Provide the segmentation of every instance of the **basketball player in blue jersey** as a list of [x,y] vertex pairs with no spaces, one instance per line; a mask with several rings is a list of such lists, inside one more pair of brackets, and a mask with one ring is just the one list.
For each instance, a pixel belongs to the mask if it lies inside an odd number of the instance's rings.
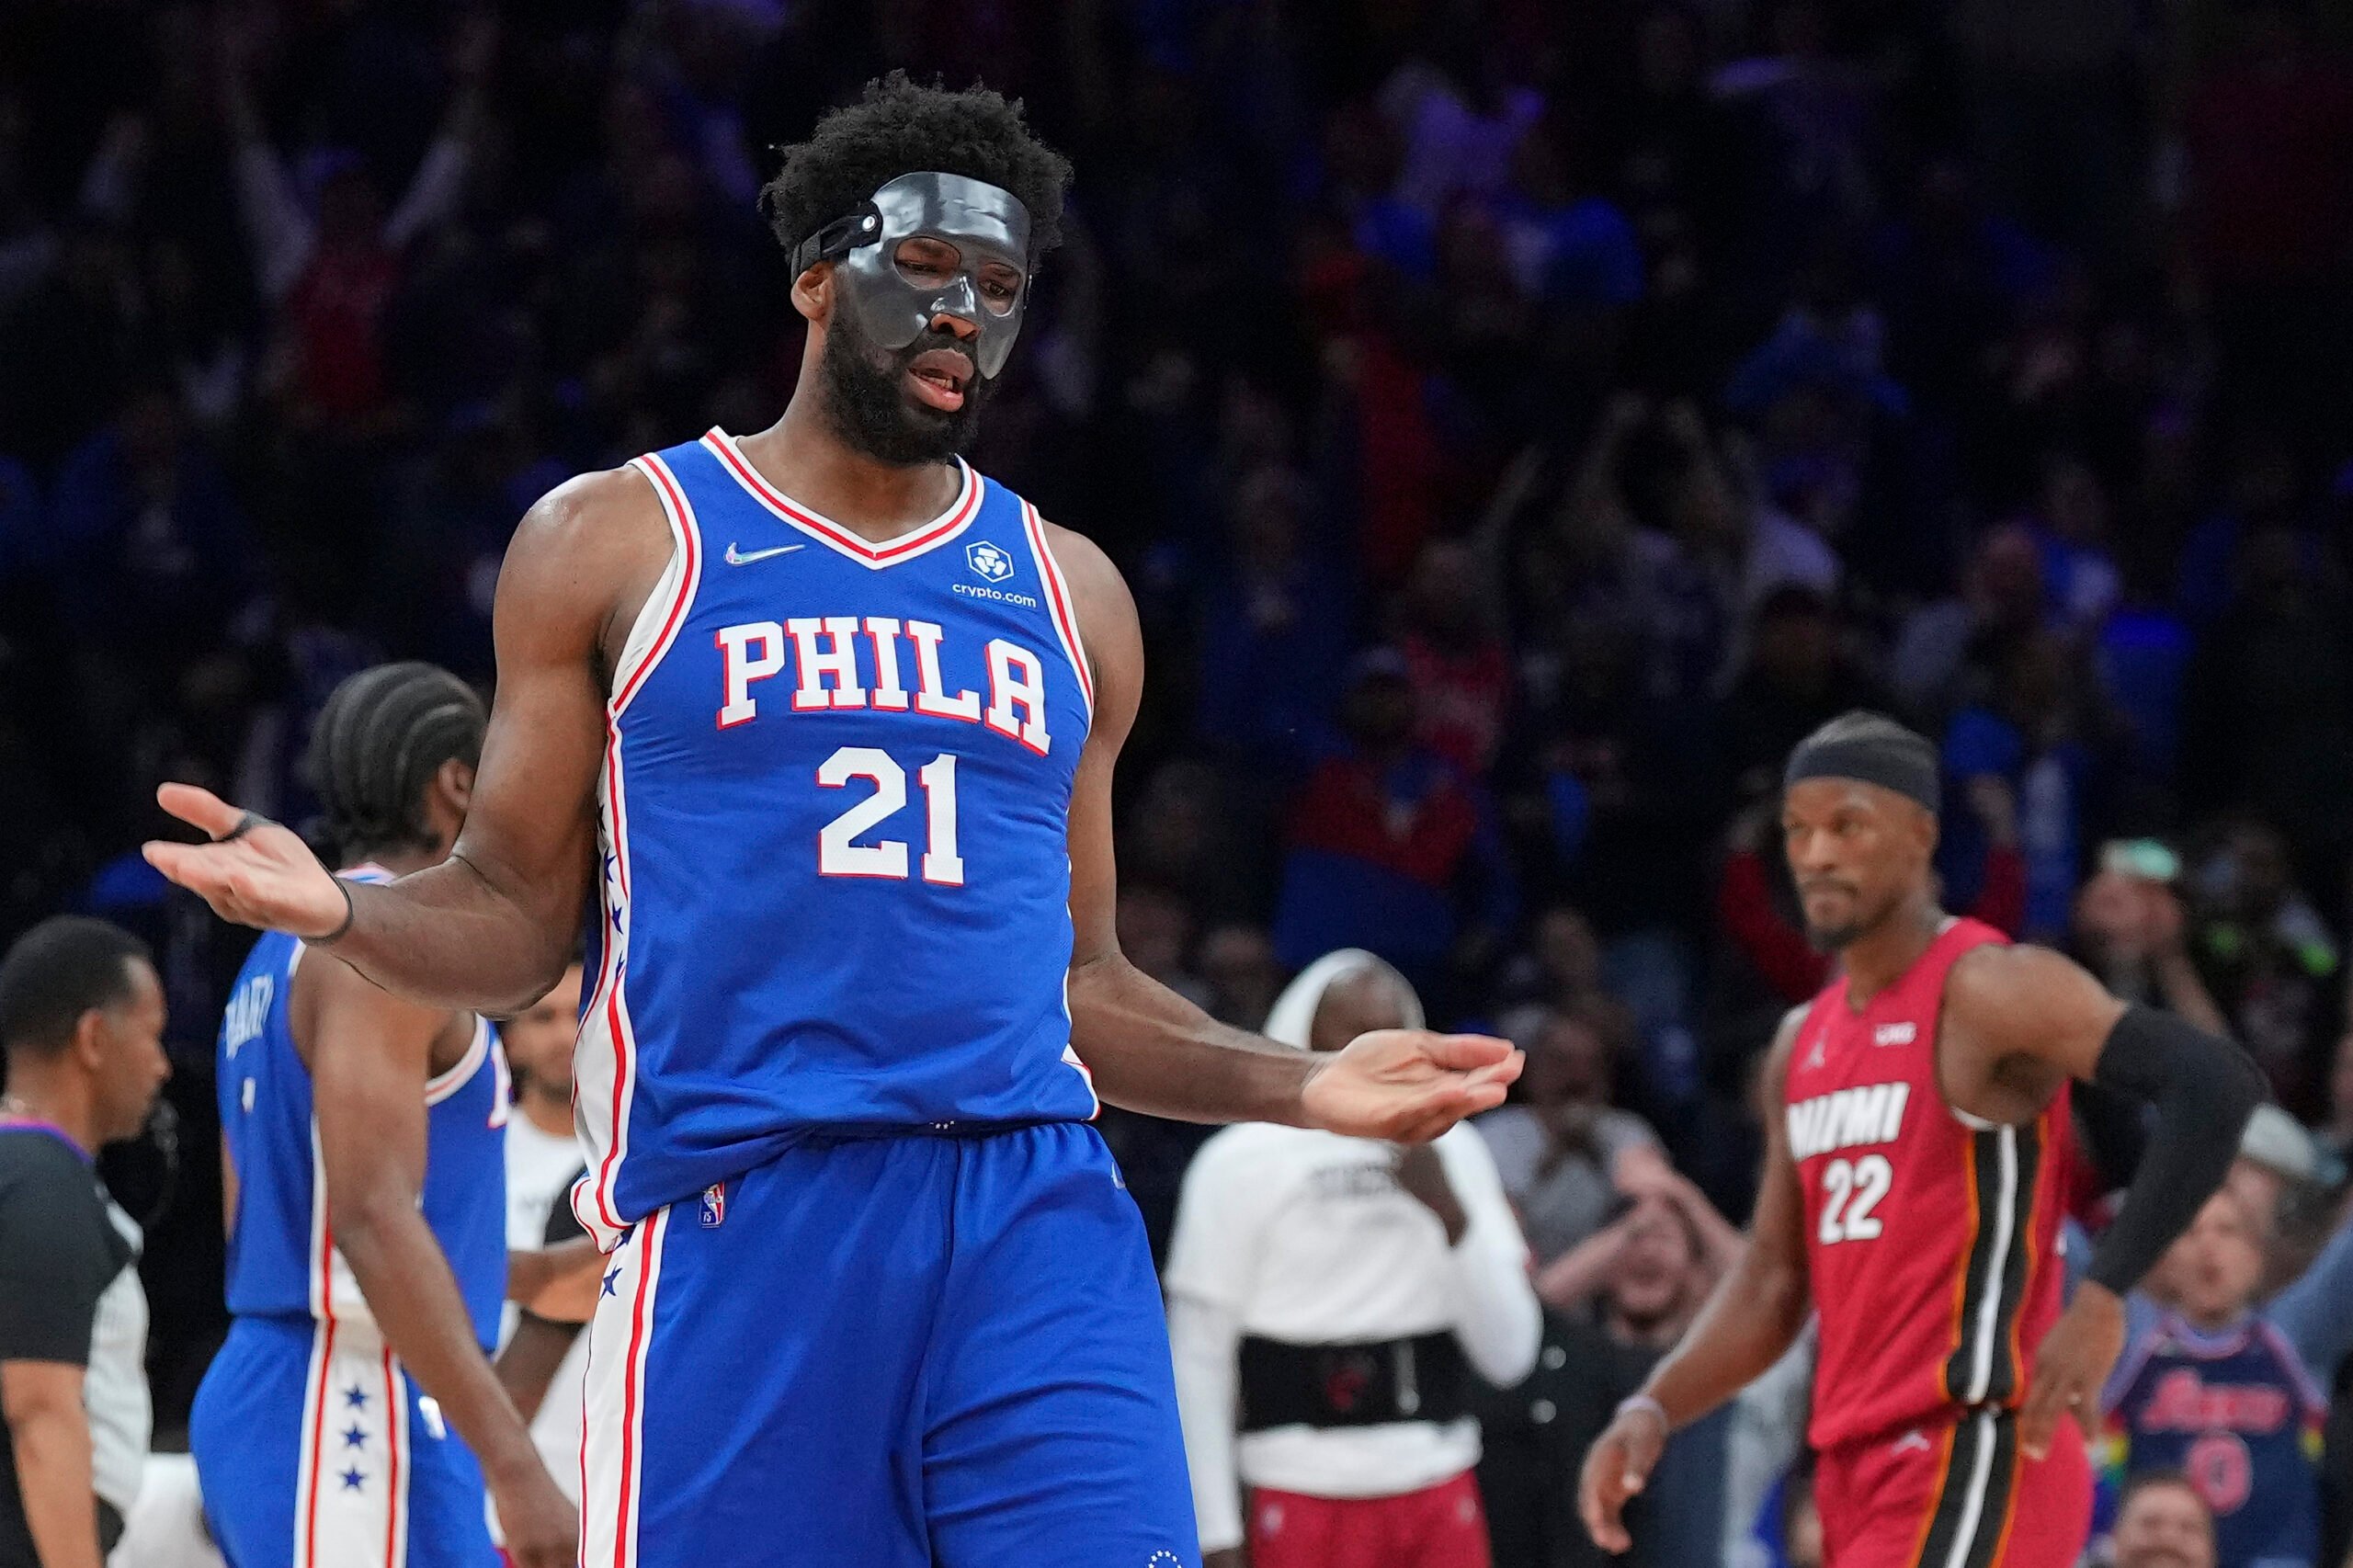
[[1160,1299],[1140,1219],[1090,1121],[1099,1101],[1201,1121],[1260,1119],[1416,1142],[1501,1101],[1519,1060],[1502,1041],[1385,1028],[1314,1057],[1222,1027],[1130,965],[1115,941],[1110,780],[1142,679],[1136,609],[1106,556],[959,459],[1019,332],[1039,257],[1054,244],[1069,169],[995,93],[922,88],[894,75],[792,148],[764,198],[809,329],[798,390],[778,425],[744,437],[722,432],[561,486],[528,513],[509,548],[495,606],[498,693],[464,831],[448,862],[385,884],[328,875],[290,833],[192,788],[166,786],[164,803],[215,842],[149,846],[152,861],[232,919],[304,936],[384,987],[431,1006],[517,1009],[541,994],[566,965],[584,899],[598,903],[574,1083],[588,1165],[573,1207],[608,1254],[589,1350],[581,1560],[597,1568],[1199,1567]]
[[[218,1079],[229,1246],[227,1293],[233,1324],[199,1389],[191,1416],[191,1441],[212,1531],[233,1568],[490,1567],[496,1562],[484,1516],[485,1471],[512,1555],[526,1568],[558,1568],[574,1561],[575,1511],[553,1483],[487,1362],[509,1283],[503,1174],[507,1085],[494,1028],[476,1014],[399,999],[374,985],[334,953],[275,932],[257,942],[233,989],[219,1040]],[[443,860],[464,816],[485,725],[480,699],[457,677],[427,665],[385,665],[347,679],[328,699],[314,734],[309,765],[348,879],[374,886]]]

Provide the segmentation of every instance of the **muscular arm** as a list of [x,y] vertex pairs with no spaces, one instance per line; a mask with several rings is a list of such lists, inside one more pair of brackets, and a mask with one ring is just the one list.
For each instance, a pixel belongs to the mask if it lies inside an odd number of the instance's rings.
[[0,1364],[0,1415],[4,1415],[28,1527],[38,1561],[47,1568],[97,1568],[101,1562],[93,1476],[92,1437],[84,1403],[85,1367],[64,1362],[10,1360]]
[[[449,860],[386,885],[335,885],[290,831],[272,826],[213,845],[149,844],[146,857],[167,876],[201,894],[226,918],[317,938],[335,930],[349,902],[350,927],[331,945],[335,956],[381,986],[429,1006],[507,1013],[529,1005],[555,982],[574,948],[595,855],[594,790],[606,740],[604,667],[671,553],[669,533],[648,482],[626,470],[585,476],[554,490],[525,516],[506,555],[494,608],[497,689],[464,831]],[[166,784],[159,796],[167,810],[219,838],[235,827],[240,812],[201,790]]]
[[451,1024],[448,1015],[388,994],[324,951],[312,951],[297,973],[292,1005],[297,1040],[307,1044],[332,1234],[385,1336],[426,1392],[435,1397],[495,1484],[539,1461],[526,1427],[483,1356],[455,1278],[419,1207],[426,1157],[427,1110],[423,1095],[434,1040]]
[[1938,1071],[1945,1096],[1956,1108],[1986,1120],[2019,1124],[2039,1115],[2063,1077],[2096,1082],[2154,1105],[2156,1122],[2127,1191],[2123,1213],[2102,1238],[2087,1268],[2086,1282],[2119,1297],[2132,1287],[2226,1176],[2248,1118],[2265,1096],[2261,1076],[2236,1045],[2167,1015],[2123,1006],[2073,960],[2038,947],[1995,947],[1974,949],[1954,965],[1947,983]]
[[1749,1238],[1677,1347],[1653,1371],[1643,1391],[1661,1404],[1671,1426],[1680,1426],[1709,1413],[1773,1366],[1796,1340],[1810,1310],[1802,1190],[1789,1146],[1781,1101],[1792,1046],[1803,1009],[1788,1014],[1778,1033],[1759,1084],[1767,1146]]
[[1594,1540],[1608,1552],[1624,1552],[1632,1544],[1621,1515],[1628,1499],[1642,1491],[1665,1448],[1668,1431],[1701,1417],[1771,1369],[1792,1346],[1806,1322],[1810,1301],[1804,1239],[1802,1193],[1788,1143],[1781,1099],[1793,1043],[1804,1013],[1802,1008],[1787,1016],[1776,1038],[1758,1085],[1767,1144],[1749,1242],[1675,1349],[1653,1370],[1642,1392],[1656,1409],[1628,1403],[1586,1453],[1579,1483],[1579,1513]]
[[1069,828],[1074,940],[1068,990],[1074,1048],[1088,1066],[1103,1099],[1128,1108],[1182,1119],[1301,1122],[1301,1096],[1313,1058],[1218,1022],[1131,964],[1118,947],[1115,926],[1117,875],[1113,845],[1112,781],[1115,765],[1140,703],[1143,656],[1136,612],[1124,583],[1099,550],[1079,537],[1056,528],[1051,543],[1072,583],[1097,692],[1093,721],[1074,786]]
[[1331,1076],[1321,1099],[1308,1086],[1338,1059],[1313,1056],[1223,1025],[1133,967],[1120,950],[1115,927],[1117,881],[1111,790],[1114,767],[1140,704],[1143,653],[1134,604],[1116,570],[1097,546],[1068,530],[1049,527],[1052,547],[1069,577],[1097,691],[1093,724],[1078,766],[1069,817],[1074,950],[1067,988],[1074,1047],[1106,1102],[1151,1114],[1203,1122],[1247,1120],[1328,1126],[1412,1142],[1428,1139],[1463,1117],[1497,1105],[1518,1068],[1518,1054],[1471,1037],[1419,1037],[1426,1043],[1372,1068],[1383,1075],[1370,1091],[1350,1081],[1345,1103],[1336,1091],[1347,1076]]
[[1957,1108],[1988,1121],[2020,1124],[2040,1114],[2062,1080],[2070,1076],[2121,1090],[2154,1106],[2156,1122],[2126,1193],[2122,1210],[2099,1240],[2068,1305],[2037,1348],[2019,1419],[2019,1448],[2033,1459],[2046,1453],[2062,1415],[2073,1412],[2086,1428],[2125,1340],[2124,1299],[2226,1177],[2247,1120],[2264,1096],[2261,1076],[2236,1046],[2171,1016],[2120,1004],[2074,961],[2041,949],[1994,947],[1975,949],[1954,964],[1946,983],[1938,1068],[1943,1096]]

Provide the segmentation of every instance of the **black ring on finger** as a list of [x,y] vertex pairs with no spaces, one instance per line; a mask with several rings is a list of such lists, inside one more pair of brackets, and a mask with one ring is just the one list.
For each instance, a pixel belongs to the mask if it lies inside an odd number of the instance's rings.
[[245,811],[230,832],[221,836],[216,842],[226,843],[233,841],[264,825],[273,825],[272,820],[256,812]]

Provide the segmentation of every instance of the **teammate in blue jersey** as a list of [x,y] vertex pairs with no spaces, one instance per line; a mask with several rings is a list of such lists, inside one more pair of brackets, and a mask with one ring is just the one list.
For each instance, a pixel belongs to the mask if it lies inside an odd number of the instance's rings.
[[[507,1079],[493,1026],[474,1012],[423,1005],[387,994],[332,952],[277,932],[257,941],[233,988],[220,1037],[217,1067],[229,1233],[227,1299],[233,1324],[197,1394],[190,1437],[212,1532],[233,1568],[346,1568],[495,1564],[484,1508],[485,1468],[510,1551],[524,1568],[558,1568],[574,1561],[575,1518],[486,1362],[509,1285],[503,1187]],[[347,679],[325,704],[313,738],[310,767],[349,881],[373,887],[444,859],[464,817],[486,722],[479,699],[447,671],[415,664],[384,665]]]
[[[1110,779],[1142,680],[1136,609],[1106,555],[960,460],[1021,327],[1039,259],[1056,241],[1068,167],[995,92],[928,89],[892,76],[790,149],[764,198],[808,332],[797,392],[778,425],[742,437],[722,431],[561,486],[528,513],[509,547],[495,605],[498,691],[466,827],[448,862],[381,887],[329,876],[291,835],[192,788],[167,785],[163,803],[216,842],[149,846],[152,861],[232,919],[306,936],[388,989],[440,1007],[518,1008],[563,970],[585,901],[597,909],[575,1083],[589,1165],[573,1207],[608,1253],[589,1350],[581,1560],[598,1568],[1199,1566],[1159,1295],[1141,1221],[1090,1119],[1101,1100],[1196,1121],[1263,1119],[1415,1142],[1501,1101],[1519,1059],[1503,1041],[1393,1028],[1313,1058],[1220,1025],[1130,965],[1115,939]],[[1127,278],[1127,309],[1160,311],[1150,278]]]

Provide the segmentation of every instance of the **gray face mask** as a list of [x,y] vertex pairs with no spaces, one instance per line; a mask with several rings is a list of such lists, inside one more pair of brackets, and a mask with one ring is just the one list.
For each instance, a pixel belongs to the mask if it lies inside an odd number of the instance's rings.
[[[1029,283],[1029,215],[1020,200],[1001,188],[959,176],[923,171],[896,177],[878,189],[864,210],[827,225],[797,245],[790,260],[795,276],[821,259],[835,261],[845,298],[867,335],[886,350],[905,348],[942,313],[971,322],[979,329],[972,346],[980,373],[992,380],[1000,373],[1020,330]],[[944,279],[910,280],[897,261],[900,245],[915,237],[935,239],[955,250],[955,270]],[[1021,277],[1010,301],[983,289],[979,269],[989,262],[1009,266]]]

